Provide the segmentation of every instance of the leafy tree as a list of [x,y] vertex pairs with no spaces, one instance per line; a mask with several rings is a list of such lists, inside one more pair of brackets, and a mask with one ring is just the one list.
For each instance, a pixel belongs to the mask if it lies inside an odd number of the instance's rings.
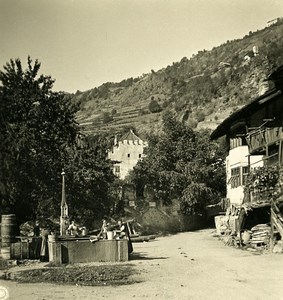
[[61,186],[61,171],[64,166],[66,174],[66,181],[67,201],[70,207],[70,213],[88,225],[96,218],[100,218],[105,214],[110,213],[112,206],[110,191],[111,184],[114,180],[111,163],[106,160],[106,150],[109,146],[105,136],[97,136],[87,138],[80,136],[75,117],[78,107],[70,103],[70,97],[51,91],[54,81],[48,76],[38,75],[40,64],[37,60],[33,63],[28,57],[28,68],[23,70],[20,59],[12,60],[4,66],[4,71],[0,72],[1,85],[0,90],[0,135],[1,139],[0,148],[0,161],[1,165],[0,186],[1,213],[16,213],[18,220],[22,221],[40,216],[49,217],[58,217],[60,212]]
[[109,146],[107,137],[102,135],[94,135],[96,136],[84,137],[81,141],[81,145],[77,149],[74,157],[66,166],[66,182],[67,202],[69,206],[69,214],[85,225],[91,227],[95,220],[100,220],[106,215],[110,215],[113,211],[113,205],[116,199],[113,194],[115,177],[112,171],[112,163],[106,159],[106,150]]
[[0,185],[1,212],[15,212],[20,219],[32,217],[41,210],[45,210],[47,214],[58,208],[59,201],[58,196],[61,169],[69,156],[69,152],[74,147],[78,131],[78,127],[74,118],[77,107],[71,104],[67,98],[61,93],[52,92],[53,80],[48,76],[38,75],[40,64],[37,60],[33,63],[30,57],[28,57],[28,68],[23,70],[20,59],[12,60],[4,66],[4,71],[0,72],[1,85],[0,90],[0,136],[1,140],[0,147],[0,162],[1,166]]
[[209,131],[195,132],[181,122],[177,121],[172,113],[165,113],[163,116],[163,132],[159,136],[155,135],[148,136],[149,145],[146,152],[146,157],[136,165],[131,175],[131,179],[135,183],[139,190],[146,186],[150,187],[154,192],[156,200],[160,201],[166,205],[170,205],[173,199],[180,199],[181,205],[181,209],[184,214],[200,214],[206,205],[218,200],[225,195],[225,170],[222,149],[225,149],[209,139]]
[[162,111],[162,109],[156,100],[152,99],[149,104],[148,108],[151,113],[156,113]]
[[205,120],[205,115],[203,111],[198,111],[200,112],[197,112],[196,118],[198,122],[201,122]]
[[198,183],[192,182],[183,192],[183,194],[181,200],[181,210],[184,214],[189,215],[193,215],[202,214],[204,206],[211,200],[213,194],[212,190],[203,183]]
[[104,112],[102,118],[103,125],[104,124],[111,122],[113,119],[112,115],[108,112]]
[[114,107],[111,111],[111,115],[113,116],[117,114],[117,111]]

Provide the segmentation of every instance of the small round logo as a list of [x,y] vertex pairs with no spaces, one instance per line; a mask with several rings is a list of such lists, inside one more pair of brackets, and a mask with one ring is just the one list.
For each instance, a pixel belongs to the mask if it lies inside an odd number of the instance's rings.
[[0,286],[0,300],[4,300],[9,299],[9,293],[7,289],[8,288],[6,288],[2,286]]

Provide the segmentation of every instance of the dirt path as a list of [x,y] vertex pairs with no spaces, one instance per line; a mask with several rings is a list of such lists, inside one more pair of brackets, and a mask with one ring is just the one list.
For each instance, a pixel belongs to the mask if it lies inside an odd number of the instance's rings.
[[10,299],[30,300],[35,299],[116,299],[180,299],[269,299],[276,300],[283,299],[282,285],[283,281],[283,254],[269,254],[257,255],[252,252],[244,251],[228,247],[212,235],[213,230],[202,230],[204,231],[181,233],[173,236],[163,237],[147,243],[134,244],[134,259],[128,262],[139,272],[133,277],[140,282],[131,285],[114,287],[109,286],[99,287],[64,286],[46,284],[20,284],[10,281],[0,281],[0,285],[6,287],[10,294]]

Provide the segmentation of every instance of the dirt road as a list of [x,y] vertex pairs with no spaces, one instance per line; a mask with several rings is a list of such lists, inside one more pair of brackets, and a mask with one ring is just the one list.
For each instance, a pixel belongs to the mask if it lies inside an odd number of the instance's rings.
[[125,300],[130,299],[225,299],[262,299],[283,300],[283,254],[265,254],[259,255],[252,252],[235,249],[224,245],[223,242],[212,236],[213,230],[204,230],[196,232],[189,232],[160,238],[147,243],[134,244],[134,258],[129,262],[138,273],[133,278],[140,282],[129,285],[114,287],[109,286],[101,287],[62,286],[47,284],[20,284],[10,281],[0,281],[0,286],[7,288],[11,299],[31,300],[36,299],[85,299],[121,299]]

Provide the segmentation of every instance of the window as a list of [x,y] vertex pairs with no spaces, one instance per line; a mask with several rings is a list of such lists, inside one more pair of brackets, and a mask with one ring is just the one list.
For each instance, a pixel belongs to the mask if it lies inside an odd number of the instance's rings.
[[249,172],[249,167],[247,166],[243,167],[242,168],[242,185],[245,185],[246,184]]
[[143,157],[142,156],[142,154],[139,154],[139,158]]
[[249,167],[247,166],[243,166],[245,167],[240,167],[232,168],[231,171],[231,177],[228,183],[229,184],[231,184],[231,188],[236,188],[242,185],[244,185],[246,184],[249,171]]
[[129,157],[127,158],[130,158],[130,154],[126,155]]
[[240,171],[240,167],[236,167],[238,168],[232,168],[231,171],[231,177],[229,181],[230,185],[231,183],[231,188],[235,188],[241,185]]
[[120,166],[116,166],[114,167],[115,169],[115,173],[120,173]]

